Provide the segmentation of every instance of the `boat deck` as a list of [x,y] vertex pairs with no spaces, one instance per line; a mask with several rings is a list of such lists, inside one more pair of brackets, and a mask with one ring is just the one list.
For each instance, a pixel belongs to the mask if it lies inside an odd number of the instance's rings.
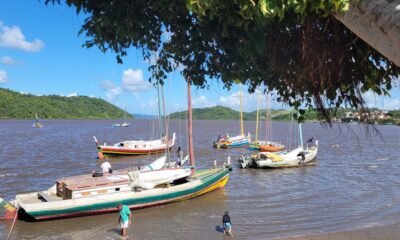
[[[115,170],[112,174],[105,173],[103,176],[95,177],[94,178],[91,174],[87,174],[78,176],[67,177],[57,180],[57,185],[61,184],[65,184],[69,189],[74,190],[79,190],[96,188],[103,187],[118,185],[129,184],[128,169]],[[211,175],[220,170],[221,169],[209,169],[207,170],[197,170],[193,176],[193,178],[201,178],[199,179],[205,178],[210,175]]]
[[79,190],[103,187],[115,185],[129,184],[128,169],[114,170],[112,174],[104,173],[103,176],[93,177],[92,174],[88,174],[76,176],[67,177],[63,178],[57,180],[57,189],[63,185],[67,186],[70,190]]
[[[21,202],[28,204],[32,203],[49,202],[60,201],[65,200],[64,194],[63,194],[66,188],[71,189],[81,190],[97,188],[119,185],[128,184],[129,180],[127,175],[128,169],[123,169],[116,171],[112,174],[105,174],[99,177],[94,177],[90,174],[68,177],[62,178],[57,181],[57,187],[60,187],[62,189],[57,189],[57,195],[55,190],[50,189],[47,191],[36,192],[17,195],[17,199]],[[188,178],[187,181],[192,181],[196,179],[204,180],[216,173],[221,171],[221,167],[216,169],[196,170],[195,174]],[[62,190],[61,194],[59,194],[58,190]],[[126,178],[121,177],[126,175]],[[181,183],[175,183],[179,185]],[[172,187],[174,184],[171,184]]]

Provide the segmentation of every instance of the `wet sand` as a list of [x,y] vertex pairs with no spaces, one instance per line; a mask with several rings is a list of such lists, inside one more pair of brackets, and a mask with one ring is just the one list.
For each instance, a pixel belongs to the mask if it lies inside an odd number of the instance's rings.
[[380,226],[371,227],[363,229],[351,230],[342,232],[330,233],[316,235],[304,236],[292,238],[279,238],[279,240],[400,240],[400,223],[390,225]]

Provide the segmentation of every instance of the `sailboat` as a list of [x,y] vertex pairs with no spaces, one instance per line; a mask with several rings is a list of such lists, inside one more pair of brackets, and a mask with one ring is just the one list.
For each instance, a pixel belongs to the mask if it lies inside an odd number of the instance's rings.
[[241,89],[239,93],[240,95],[240,120],[241,134],[233,137],[230,137],[228,133],[225,137],[218,136],[218,138],[214,143],[214,147],[219,149],[220,148],[240,147],[241,146],[248,145],[251,140],[251,136],[249,132],[247,136],[244,133],[243,119],[242,102],[242,93]]
[[41,128],[44,126],[40,123],[37,113],[35,113],[35,117],[32,124],[32,127],[37,128]]
[[[266,95],[266,113],[265,117],[266,127],[265,132],[266,130],[266,140],[264,141],[258,141],[256,136],[256,139],[254,143],[253,141],[253,149],[258,147],[258,151],[259,150],[263,152],[276,152],[284,150],[285,146],[281,143],[268,140],[272,138],[272,127],[270,124],[270,111],[268,99],[268,92]],[[257,120],[257,127],[258,125],[258,118]],[[258,116],[259,115],[257,111],[257,118]],[[259,129],[257,128],[256,132]]]
[[159,139],[151,140],[128,140],[115,143],[112,145],[107,145],[105,142],[103,145],[99,144],[97,138],[93,136],[96,146],[98,150],[98,156],[100,159],[104,158],[104,154],[113,155],[142,155],[160,153],[167,151],[167,149],[171,149],[175,145],[176,135],[177,134],[173,133],[172,138],[168,140],[167,136],[164,136]]
[[305,166],[314,165],[319,145],[318,140],[316,140],[314,144],[313,142],[309,140],[305,148],[303,142],[302,128],[302,124],[300,123],[298,124],[299,132],[300,146],[290,151],[282,151],[277,153],[265,152],[261,152],[257,154],[250,156],[240,156],[239,160],[239,164],[241,168],[279,168],[298,167]]
[[[160,153],[165,152],[172,148],[175,145],[176,135],[174,132],[171,139],[168,138],[168,132],[166,127],[162,129],[161,119],[161,115],[160,96],[158,96],[159,101],[159,105],[160,133],[161,134],[160,138],[152,140],[130,140],[120,141],[116,143],[109,145],[105,144],[100,144],[95,136],[93,136],[97,149],[99,159],[104,159],[104,154],[113,155],[142,155]],[[159,84],[157,84],[157,89],[159,93]],[[165,115],[165,105],[164,107],[164,117]]]
[[193,146],[192,131],[192,112],[190,86],[188,81],[188,128],[189,150],[190,168],[162,168],[158,170],[141,171],[137,170],[116,170],[111,175],[107,173],[99,177],[89,174],[58,179],[55,185],[47,190],[21,194],[16,195],[15,199],[11,201],[6,201],[0,197],[0,206],[4,206],[6,210],[6,216],[2,219],[13,219],[17,218],[32,220],[56,219],[114,212],[118,211],[117,204],[123,204],[132,209],[151,207],[191,199],[226,186],[231,169],[229,160],[220,167],[204,170],[196,169]]
[[130,125],[129,121],[128,123],[126,119],[128,118],[127,117],[126,107],[125,106],[124,117],[124,122],[122,123],[116,123],[111,125],[114,127],[129,127]]

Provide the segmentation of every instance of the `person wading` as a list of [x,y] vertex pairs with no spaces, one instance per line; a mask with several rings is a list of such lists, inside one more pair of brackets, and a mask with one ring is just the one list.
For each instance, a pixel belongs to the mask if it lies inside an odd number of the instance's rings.
[[224,233],[229,236],[233,236],[233,235],[231,231],[232,226],[231,225],[231,220],[229,214],[229,213],[227,210],[223,216],[222,221],[223,225]]
[[118,206],[119,214],[119,218],[118,222],[120,223],[121,229],[121,234],[124,238],[125,237],[127,233],[127,229],[131,223],[131,217],[132,215],[130,210],[128,206],[120,204]]

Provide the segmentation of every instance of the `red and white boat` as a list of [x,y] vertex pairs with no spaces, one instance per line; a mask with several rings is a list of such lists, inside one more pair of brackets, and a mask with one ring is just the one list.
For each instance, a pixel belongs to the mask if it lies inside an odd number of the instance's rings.
[[167,138],[163,137],[159,139],[147,141],[141,140],[133,140],[123,141],[116,143],[112,145],[107,145],[105,142],[103,145],[99,144],[96,137],[94,135],[94,139],[98,150],[98,154],[99,158],[103,158],[103,154],[116,155],[141,155],[148,154],[161,153],[166,151],[174,146],[176,137],[174,132],[171,139],[167,140]]

